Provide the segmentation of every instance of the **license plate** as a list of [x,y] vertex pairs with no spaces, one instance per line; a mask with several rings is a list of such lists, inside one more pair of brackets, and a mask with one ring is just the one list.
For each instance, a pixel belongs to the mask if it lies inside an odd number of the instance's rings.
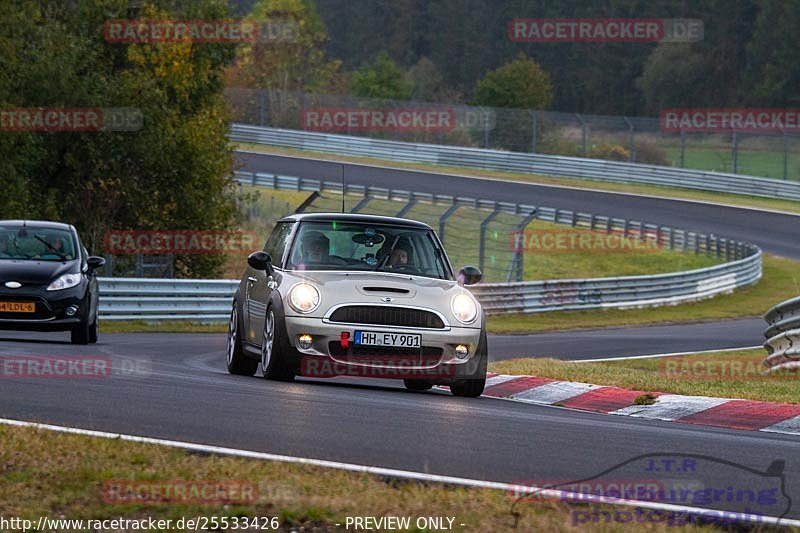
[[0,301],[0,312],[13,313],[35,313],[35,302],[16,302]]
[[355,345],[392,347],[413,348],[421,348],[421,334],[412,334],[385,332],[365,331],[355,331]]

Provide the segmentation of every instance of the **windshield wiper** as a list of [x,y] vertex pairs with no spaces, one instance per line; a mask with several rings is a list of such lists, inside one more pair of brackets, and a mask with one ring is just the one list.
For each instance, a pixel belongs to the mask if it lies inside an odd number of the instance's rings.
[[44,239],[37,235],[34,235],[34,238],[40,241],[49,249],[62,260],[66,260],[67,256],[62,252],[59,251]]

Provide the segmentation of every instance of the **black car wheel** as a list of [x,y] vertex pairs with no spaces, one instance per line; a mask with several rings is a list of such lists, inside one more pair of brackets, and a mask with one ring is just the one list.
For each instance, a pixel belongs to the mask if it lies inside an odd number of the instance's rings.
[[485,328],[481,332],[479,343],[476,351],[476,355],[466,365],[469,373],[467,377],[454,380],[450,386],[451,393],[455,396],[466,397],[479,397],[483,392],[485,387],[488,362],[488,351],[486,333]]
[[418,379],[404,379],[404,384],[407,389],[413,391],[425,391],[429,390],[433,387],[433,383],[429,381]]
[[89,329],[89,343],[97,343],[99,334],[99,318],[95,316],[95,318]]
[[257,360],[248,357],[243,353],[240,334],[238,313],[236,301],[234,303],[229,324],[229,329],[226,348],[226,359],[228,372],[232,374],[252,376],[256,373],[259,364]]
[[82,320],[78,325],[73,327],[70,332],[71,334],[71,343],[83,345],[89,344],[91,337],[91,325],[87,319]]
[[263,377],[266,379],[271,379],[283,381],[292,381],[296,374],[290,369],[289,362],[289,356],[291,351],[286,334],[284,325],[282,320],[277,319],[271,305],[267,311],[265,320],[264,335],[262,345],[262,358],[261,362]]

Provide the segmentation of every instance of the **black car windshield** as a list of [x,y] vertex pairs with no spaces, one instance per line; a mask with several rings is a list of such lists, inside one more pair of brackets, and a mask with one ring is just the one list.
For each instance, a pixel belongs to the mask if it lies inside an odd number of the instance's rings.
[[443,251],[434,236],[432,230],[399,225],[346,221],[306,222],[301,224],[292,245],[287,268],[293,270],[375,271],[415,275],[440,279],[453,279]]
[[7,226],[0,226],[0,260],[63,261],[74,260],[77,256],[77,247],[72,234],[66,230],[51,228],[42,228],[26,226]]

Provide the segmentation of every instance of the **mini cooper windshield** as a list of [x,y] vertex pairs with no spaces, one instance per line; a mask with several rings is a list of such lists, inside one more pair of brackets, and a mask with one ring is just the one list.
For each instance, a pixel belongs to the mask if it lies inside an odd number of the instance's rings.
[[25,226],[0,226],[0,259],[47,261],[71,261],[77,257],[76,246],[72,234],[68,231],[60,229]]
[[287,268],[293,270],[375,271],[414,275],[439,279],[452,279],[452,274],[440,244],[431,230],[409,226],[342,221],[308,222],[301,223],[289,254]]

